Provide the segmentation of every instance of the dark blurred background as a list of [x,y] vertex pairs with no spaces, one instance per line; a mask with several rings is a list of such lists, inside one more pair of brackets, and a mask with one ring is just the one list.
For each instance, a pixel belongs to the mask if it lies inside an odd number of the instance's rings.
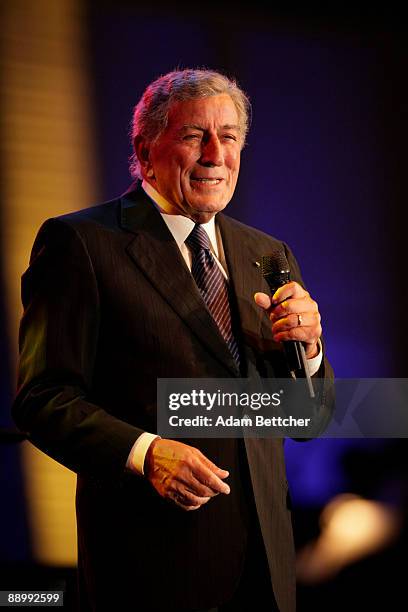
[[[128,159],[131,152],[128,133],[132,109],[150,80],[174,68],[205,66],[234,76],[253,102],[253,123],[243,155],[239,185],[227,213],[288,242],[300,262],[303,276],[322,313],[327,353],[338,378],[407,377],[405,343],[407,332],[405,163],[407,131],[407,32],[404,17],[389,6],[360,12],[356,6],[329,11],[266,9],[255,0],[243,8],[231,2],[196,4],[155,2],[153,7],[125,0],[91,2],[42,0],[34,5],[22,0],[2,5],[3,69],[0,236],[2,247],[0,314],[1,403],[0,427],[13,427],[9,415],[16,367],[19,277],[25,268],[36,229],[45,218],[117,196],[129,186]],[[287,440],[286,452],[299,564],[299,610],[373,609],[405,610],[403,565],[406,558],[406,440],[329,440],[300,444]],[[73,482],[69,474],[49,476],[50,463],[25,446],[3,441],[0,447],[0,530],[0,588],[66,588],[74,598],[74,534],[73,514]]]

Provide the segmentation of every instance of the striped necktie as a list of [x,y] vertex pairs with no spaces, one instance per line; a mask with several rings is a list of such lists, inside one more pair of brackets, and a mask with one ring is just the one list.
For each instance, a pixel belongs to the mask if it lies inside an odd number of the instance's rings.
[[238,366],[240,361],[238,345],[232,330],[232,323],[228,292],[227,282],[213,256],[210,249],[210,242],[207,234],[200,224],[196,224],[185,242],[192,252],[192,268],[191,272],[210,313],[215,321],[219,329],[221,334]]

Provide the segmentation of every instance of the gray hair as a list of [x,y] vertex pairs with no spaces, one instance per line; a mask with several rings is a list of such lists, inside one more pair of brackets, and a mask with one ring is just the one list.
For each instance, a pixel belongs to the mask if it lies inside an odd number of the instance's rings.
[[[235,80],[229,78],[215,71],[204,69],[186,69],[173,71],[162,76],[148,85],[141,98],[134,109],[130,133],[133,144],[136,137],[141,136],[151,143],[159,137],[167,125],[169,111],[173,102],[213,96],[223,94],[228,94],[234,103],[237,111],[242,140],[242,148],[244,145],[249,126],[251,113],[251,107],[249,99],[244,91],[240,89]],[[130,174],[136,178],[141,178],[140,164],[135,151],[130,158]]]

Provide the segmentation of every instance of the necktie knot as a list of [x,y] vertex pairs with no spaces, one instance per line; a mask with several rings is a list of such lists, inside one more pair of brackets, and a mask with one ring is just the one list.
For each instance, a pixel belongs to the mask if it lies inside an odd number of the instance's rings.
[[185,241],[186,243],[194,253],[196,253],[201,250],[210,250],[210,243],[209,238],[207,233],[204,229],[201,224],[196,224],[191,232]]

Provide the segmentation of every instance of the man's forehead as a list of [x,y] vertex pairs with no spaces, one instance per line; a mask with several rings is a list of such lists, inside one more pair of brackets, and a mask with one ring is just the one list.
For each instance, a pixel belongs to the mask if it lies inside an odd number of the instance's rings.
[[218,127],[229,126],[238,128],[239,123],[237,110],[231,97],[227,94],[220,94],[215,96],[178,101],[175,101],[170,107],[168,116],[169,124],[178,129],[182,129],[188,126],[192,126],[198,128],[207,128],[209,123],[216,123]]

